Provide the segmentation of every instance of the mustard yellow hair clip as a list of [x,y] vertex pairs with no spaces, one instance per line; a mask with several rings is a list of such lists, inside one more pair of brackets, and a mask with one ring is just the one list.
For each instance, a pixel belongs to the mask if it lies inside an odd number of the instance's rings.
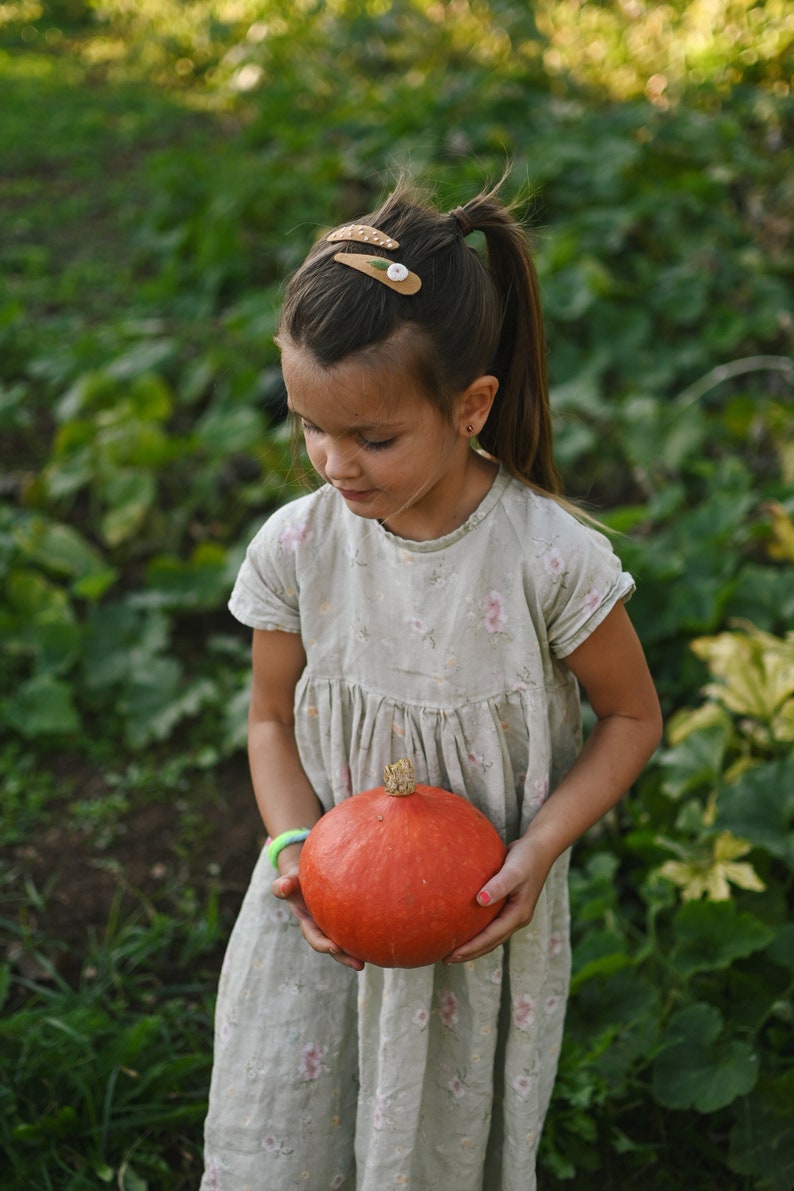
[[334,260],[357,270],[377,280],[396,292],[408,295],[415,294],[421,287],[421,280],[402,263],[389,261],[379,257],[370,257],[364,254],[339,252],[334,255]]

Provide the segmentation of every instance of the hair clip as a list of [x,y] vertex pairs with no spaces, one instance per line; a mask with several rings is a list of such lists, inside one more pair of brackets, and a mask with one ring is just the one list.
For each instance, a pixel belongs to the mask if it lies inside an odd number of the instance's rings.
[[399,242],[386,234],[371,226],[362,224],[349,224],[336,229],[327,236],[326,240],[330,242],[347,241],[354,241],[373,244],[377,247],[393,250],[399,247]]
[[340,253],[334,254],[334,260],[353,268],[379,281],[395,291],[407,295],[415,294],[421,287],[421,279],[409,270],[404,264],[358,253]]

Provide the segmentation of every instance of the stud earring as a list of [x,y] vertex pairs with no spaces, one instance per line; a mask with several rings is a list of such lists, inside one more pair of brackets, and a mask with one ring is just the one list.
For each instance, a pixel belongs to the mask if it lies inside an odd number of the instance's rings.
[[474,430],[474,428],[472,424],[467,424],[466,429],[467,433],[472,434]]

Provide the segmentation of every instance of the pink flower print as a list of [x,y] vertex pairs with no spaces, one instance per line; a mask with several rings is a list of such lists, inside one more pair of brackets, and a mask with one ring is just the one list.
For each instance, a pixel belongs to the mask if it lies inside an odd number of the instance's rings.
[[537,1007],[535,999],[526,994],[516,994],[513,999],[512,1010],[513,1022],[517,1029],[524,1031],[528,1031],[535,1021],[536,1009]]
[[429,1013],[426,1007],[421,1007],[414,1012],[413,1021],[414,1025],[421,1030],[425,1028],[429,1021]]
[[563,949],[563,937],[557,933],[551,933],[549,937],[549,955],[553,957],[559,955]]
[[491,981],[493,984],[498,986],[501,985],[503,977],[503,970],[501,965],[495,968],[493,972],[491,977]]
[[560,550],[556,547],[551,547],[543,557],[543,563],[547,573],[554,577],[560,577],[564,569],[564,560]]
[[296,550],[299,544],[303,542],[309,537],[310,531],[306,523],[296,525],[287,525],[279,536],[279,544],[286,549]]
[[299,1070],[302,1081],[313,1081],[318,1079],[321,1075],[323,1063],[323,1051],[319,1044],[311,1043],[303,1047],[300,1053]]
[[338,1188],[342,1187],[344,1182],[344,1174],[340,1173],[337,1173],[332,1180],[330,1186],[333,1191],[338,1191]]
[[603,601],[603,594],[600,589],[594,587],[590,587],[584,597],[583,603],[586,610],[592,614],[600,607]]
[[482,753],[469,752],[467,755],[467,759],[471,765],[480,769],[485,769],[485,757]]
[[461,1080],[458,1076],[454,1076],[449,1082],[447,1086],[453,1097],[457,1100],[461,1099],[465,1094],[465,1087]]
[[441,995],[440,1010],[441,1020],[444,1027],[450,1029],[457,1025],[459,1021],[459,1005],[457,997],[449,990],[444,990]]
[[533,1079],[528,1073],[524,1072],[516,1077],[512,1082],[512,1086],[518,1095],[522,1100],[526,1100],[531,1092],[533,1085]]
[[423,637],[428,635],[430,632],[430,627],[421,617],[415,617],[411,622],[411,627],[414,632]]
[[386,1097],[382,1092],[378,1092],[375,1097],[375,1101],[373,1117],[373,1127],[378,1131],[382,1130],[385,1122],[385,1115]]
[[483,601],[482,606],[483,613],[482,622],[486,630],[490,634],[502,633],[508,624],[508,614],[504,598],[498,591],[491,591]]
[[221,1048],[225,1048],[229,1043],[234,1032],[234,1023],[233,1023],[227,1019],[224,1021],[219,1033],[219,1040]]
[[544,1010],[547,1015],[552,1015],[557,1009],[560,1003],[561,998],[556,995],[551,995],[545,999]]
[[220,1191],[220,1180],[217,1160],[213,1157],[209,1157],[206,1166],[206,1172],[210,1191]]
[[260,1144],[261,1149],[268,1153],[278,1153],[281,1151],[282,1147],[281,1143],[272,1135],[267,1135],[262,1140]]

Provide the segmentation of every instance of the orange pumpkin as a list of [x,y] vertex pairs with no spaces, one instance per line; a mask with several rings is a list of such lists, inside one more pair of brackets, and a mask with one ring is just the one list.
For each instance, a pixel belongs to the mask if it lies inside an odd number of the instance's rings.
[[350,956],[384,967],[412,968],[434,963],[477,934],[498,914],[504,900],[482,908],[475,899],[483,884],[501,868],[507,851],[491,822],[464,798],[445,790],[415,783],[412,764],[405,758],[385,768],[383,786],[360,792],[329,810],[313,828],[302,849],[299,865],[301,888],[307,908],[321,930]]

